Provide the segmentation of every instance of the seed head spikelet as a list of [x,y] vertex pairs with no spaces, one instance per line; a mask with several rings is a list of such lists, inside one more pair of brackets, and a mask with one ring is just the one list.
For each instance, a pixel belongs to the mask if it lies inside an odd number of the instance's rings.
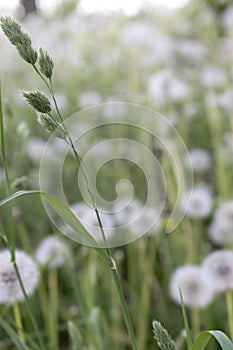
[[154,339],[156,340],[158,347],[162,350],[175,350],[175,343],[171,338],[169,334],[165,328],[163,327],[159,321],[154,320],[152,326],[153,324],[153,329]]
[[60,124],[53,119],[50,115],[37,112],[37,119],[38,123],[48,132],[51,133],[55,132],[56,136],[62,139],[66,140],[66,133],[65,131]]
[[19,22],[9,16],[2,16],[0,19],[0,24],[2,29],[4,33],[10,41],[17,49],[21,57],[27,62],[34,65],[36,63],[37,59],[37,51],[32,48],[30,35],[24,31],[23,30]]
[[41,48],[39,50],[40,55],[39,56],[39,64],[41,73],[48,78],[50,78],[52,77],[54,64],[52,59],[48,52]]
[[23,96],[25,97],[27,101],[36,111],[41,113],[48,114],[51,112],[51,106],[50,102],[46,96],[46,95],[37,90],[33,92],[23,92]]

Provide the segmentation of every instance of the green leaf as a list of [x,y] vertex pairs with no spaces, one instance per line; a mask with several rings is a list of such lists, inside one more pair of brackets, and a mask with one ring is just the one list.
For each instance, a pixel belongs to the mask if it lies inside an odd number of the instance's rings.
[[91,235],[81,223],[78,219],[70,209],[65,203],[55,196],[51,194],[46,192],[42,192],[38,190],[30,190],[28,191],[19,191],[11,195],[5,199],[0,202],[0,207],[5,205],[9,203],[17,198],[28,195],[38,195],[44,198],[60,217],[77,232],[79,232],[86,241],[94,248],[108,266],[111,263],[108,258],[108,256],[104,248],[101,248],[94,238]]
[[11,339],[12,341],[15,345],[17,349],[22,350],[29,350],[29,349],[26,345],[21,342],[16,333],[9,324],[2,319],[0,319],[0,324],[1,326]]
[[215,331],[211,330],[213,331],[205,331],[200,334],[195,341],[191,349],[192,350],[204,350],[210,339],[213,338],[216,340],[221,347],[222,350],[233,350],[233,344],[229,338],[228,339],[227,335],[222,332],[217,330]]

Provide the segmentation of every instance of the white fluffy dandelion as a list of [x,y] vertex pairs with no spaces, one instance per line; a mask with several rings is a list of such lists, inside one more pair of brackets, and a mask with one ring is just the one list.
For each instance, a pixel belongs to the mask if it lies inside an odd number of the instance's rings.
[[209,227],[209,236],[211,240],[212,241],[217,244],[222,245],[226,244],[233,243],[233,229],[232,225],[228,225],[230,224],[224,220],[223,220],[217,219],[219,220],[214,220]]
[[198,266],[189,265],[185,265],[177,269],[174,273],[171,279],[170,286],[170,294],[172,298],[176,303],[181,304],[179,289],[180,288],[184,302],[185,306],[191,307],[204,308],[213,300],[214,292],[207,280],[202,268]]
[[55,236],[51,236],[46,238],[41,242],[36,250],[35,255],[36,261],[37,261],[39,265],[43,265],[48,264],[49,268],[53,268],[62,266],[64,264],[66,255],[67,253],[67,248],[63,242],[56,237]]
[[[24,300],[24,296],[22,291],[13,265],[11,261],[11,256],[9,250],[5,250],[0,253],[0,304],[11,304],[15,302],[20,302]],[[30,296],[35,290],[38,284],[39,280],[39,272],[36,263],[32,259],[32,258],[22,251],[16,250],[15,253],[15,258],[22,281],[27,295]]]
[[164,105],[167,101],[182,102],[186,100],[189,94],[190,90],[187,84],[183,81],[177,78],[171,70],[165,69],[158,72],[151,77],[149,83],[149,91],[151,96],[156,99],[157,103]]
[[[193,191],[186,193],[185,192],[181,198],[180,204],[180,208],[184,214],[188,217],[196,219],[201,218],[199,219],[204,218],[208,216],[211,212],[213,204],[213,199],[210,192],[207,188],[198,187],[194,189],[193,190]],[[190,197],[191,194],[191,199]]]
[[221,204],[217,210],[216,211],[216,215],[215,213],[216,220],[219,220],[223,221],[232,227],[233,230],[233,200],[231,201],[227,201]]
[[211,254],[204,260],[203,264],[203,268],[206,278],[213,287],[216,292],[225,291],[229,289],[233,290],[233,252],[229,250],[220,250]]
[[189,153],[189,159],[186,159],[186,163],[187,167],[191,167],[189,166],[191,165],[193,170],[198,173],[203,173],[209,169],[211,165],[211,158],[208,152],[203,149],[197,148],[196,149],[190,150]]

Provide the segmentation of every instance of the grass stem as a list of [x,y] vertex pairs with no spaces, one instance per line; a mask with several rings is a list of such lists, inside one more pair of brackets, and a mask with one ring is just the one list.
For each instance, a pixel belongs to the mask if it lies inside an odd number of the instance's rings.
[[21,315],[18,303],[16,301],[13,305],[13,309],[15,321],[16,323],[17,331],[19,338],[23,344],[24,342],[25,344],[25,339],[24,335],[22,322]]
[[226,303],[228,318],[228,324],[230,336],[230,337],[233,342],[233,298],[232,291],[228,290],[226,293]]

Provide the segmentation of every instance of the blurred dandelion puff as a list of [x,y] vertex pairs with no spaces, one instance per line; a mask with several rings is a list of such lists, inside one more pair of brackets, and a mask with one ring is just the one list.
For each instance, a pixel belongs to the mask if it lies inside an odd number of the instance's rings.
[[[25,299],[13,265],[11,261],[11,256],[9,250],[5,250],[0,252],[0,304],[11,304],[17,302],[21,302]],[[36,264],[30,256],[29,256],[23,251],[15,250],[15,258],[16,262],[26,293],[29,297],[34,292],[38,284],[39,280],[39,272]]]

